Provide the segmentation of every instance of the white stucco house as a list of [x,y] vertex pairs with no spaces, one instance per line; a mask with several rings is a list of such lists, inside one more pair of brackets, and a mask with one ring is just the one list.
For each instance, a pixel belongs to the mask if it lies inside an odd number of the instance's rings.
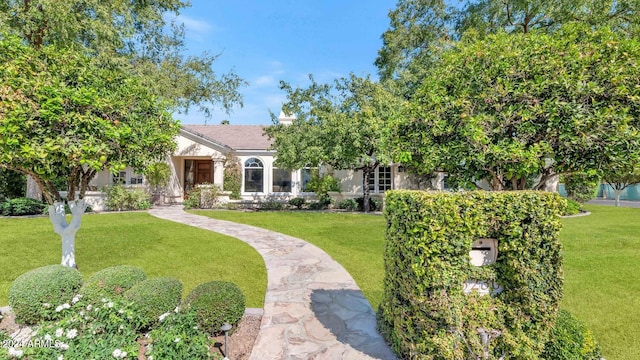
[[[222,188],[224,177],[224,162],[227,156],[233,155],[238,158],[242,167],[241,196],[243,200],[256,200],[273,198],[282,200],[300,196],[311,197],[315,194],[306,191],[306,184],[310,180],[312,168],[293,170],[277,169],[274,163],[277,154],[268,148],[272,145],[261,125],[182,125],[176,140],[177,149],[167,160],[173,173],[166,189],[165,202],[176,204],[182,203],[187,193],[198,184],[212,183]],[[369,183],[371,195],[381,197],[386,190],[402,188],[417,188],[400,166],[394,164],[378,168]],[[115,175],[105,171],[98,174],[91,184],[93,190],[98,190],[105,186],[117,183],[133,187],[147,187],[146,180],[131,168],[127,168]],[[343,170],[332,172],[340,181],[342,194],[336,195],[339,199],[362,196],[362,171]],[[94,210],[101,210],[104,195],[98,191],[87,193],[87,200]],[[289,123],[294,119],[281,114],[278,120],[282,123]],[[322,174],[330,169],[320,169]]]

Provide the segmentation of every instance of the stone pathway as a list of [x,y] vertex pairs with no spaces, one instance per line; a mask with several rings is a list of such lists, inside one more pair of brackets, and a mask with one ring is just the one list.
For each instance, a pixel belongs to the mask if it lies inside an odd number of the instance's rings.
[[148,212],[154,216],[209,230],[240,239],[253,247],[262,255],[267,269],[268,283],[261,326],[251,357],[257,360],[280,359],[397,359],[376,330],[376,318],[374,312],[353,279],[345,269],[319,248],[300,239],[256,227],[190,214],[183,211],[181,206],[153,208]]

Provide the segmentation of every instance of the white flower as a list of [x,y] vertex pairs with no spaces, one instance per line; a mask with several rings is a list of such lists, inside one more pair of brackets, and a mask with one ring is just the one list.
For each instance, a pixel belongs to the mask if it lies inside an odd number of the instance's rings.
[[[104,304],[105,303],[108,301],[106,298],[102,298],[101,300]],[[117,348],[116,350],[118,350]]]
[[178,313],[180,311],[180,307],[178,305],[174,310],[175,313]]
[[198,330],[198,326],[194,326],[193,328],[194,330]]
[[162,322],[166,317],[170,315],[170,313],[166,312],[168,313],[165,313],[159,316],[159,321]]
[[125,358],[127,356],[127,352],[125,351],[123,351],[121,355],[121,358]]
[[17,350],[12,347],[11,346],[8,350],[9,355],[13,357],[20,358],[23,356],[24,352],[21,350]]
[[42,306],[46,308],[52,307],[51,306],[51,304],[49,303],[43,303]]
[[65,343],[61,342],[58,347],[62,350],[67,350],[69,349],[69,345]]
[[123,352],[119,349],[116,349],[112,352],[112,356],[115,358],[120,358],[122,353]]
[[114,306],[114,303],[112,302],[108,302],[107,305],[110,309],[111,308]]
[[92,305],[90,303],[88,306],[87,304],[86,310],[89,311],[92,309]]
[[153,360],[154,359],[152,355],[151,355],[147,357],[147,360]]
[[57,359],[58,360],[63,360],[64,358],[64,356],[63,355],[59,355]]
[[119,309],[118,312],[120,314],[124,314],[124,309]]
[[81,310],[79,313],[80,316],[84,316],[85,313],[84,310]]
[[58,337],[62,337],[64,332],[65,331],[61,328],[57,328],[59,329],[56,329],[55,336]]
[[70,329],[72,330],[68,330],[66,336],[68,339],[72,339],[76,337],[78,333],[76,329]]
[[58,312],[62,311],[63,310],[63,306],[61,305],[60,305],[56,307],[55,311]]
[[175,338],[174,342],[177,343],[179,343],[181,339],[178,337],[179,338]]
[[47,334],[44,336],[44,340],[47,341],[51,341],[52,339],[51,335]]
[[78,302],[79,300],[80,302],[80,299],[81,295],[77,295],[73,297],[71,302],[73,303],[71,304],[74,304]]

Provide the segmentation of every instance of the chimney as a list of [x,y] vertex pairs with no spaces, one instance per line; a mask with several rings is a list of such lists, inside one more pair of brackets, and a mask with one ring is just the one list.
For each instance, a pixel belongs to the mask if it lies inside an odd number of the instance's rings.
[[286,115],[282,110],[278,118],[280,124],[287,125],[291,125],[296,118],[296,116],[294,115]]

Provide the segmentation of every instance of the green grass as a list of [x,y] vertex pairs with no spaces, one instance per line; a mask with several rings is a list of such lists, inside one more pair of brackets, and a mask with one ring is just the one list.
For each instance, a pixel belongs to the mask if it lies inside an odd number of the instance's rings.
[[[259,253],[242,241],[209,231],[155,218],[145,213],[126,213],[118,214],[86,215],[76,237],[76,262],[85,279],[97,271],[110,266],[126,264],[141,267],[149,277],[168,276],[178,278],[183,284],[183,296],[199,284],[214,280],[225,280],[234,282],[242,289],[247,299],[247,307],[263,307],[267,281],[265,264]],[[46,265],[60,263],[61,253],[60,237],[54,233],[48,218],[0,218],[0,306],[8,305],[8,292],[12,281],[26,271]]]
[[[640,266],[640,209],[617,208],[602,206],[585,206],[593,214],[585,217],[564,219],[561,234],[565,255],[565,289],[562,307],[572,312],[590,327],[602,347],[604,356],[609,360],[640,359]],[[300,212],[257,212],[253,213],[224,211],[192,211],[210,217],[258,226],[301,238],[320,247],[348,270],[375,310],[381,299],[384,271],[383,266],[384,218],[380,216],[357,214]]]

